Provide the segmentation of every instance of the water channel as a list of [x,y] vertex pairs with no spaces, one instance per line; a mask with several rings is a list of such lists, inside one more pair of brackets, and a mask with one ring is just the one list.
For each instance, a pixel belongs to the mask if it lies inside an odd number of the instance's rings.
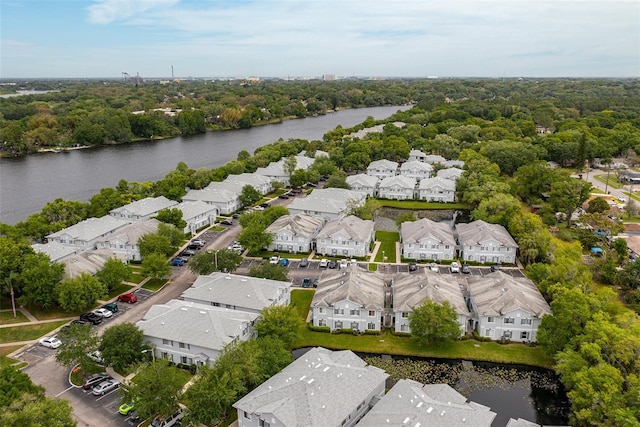
[[59,153],[40,153],[17,158],[0,158],[0,222],[12,224],[25,219],[28,215],[39,212],[45,204],[59,197],[66,200],[78,200],[84,202],[103,188],[116,186],[120,179],[137,182],[154,181],[162,178],[180,162],[184,162],[191,168],[215,168],[237,158],[238,151],[244,150],[253,153],[256,148],[273,142],[281,138],[285,139],[296,138],[310,140],[320,140],[325,133],[339,125],[350,127],[362,122],[369,116],[379,119],[385,118],[400,110],[410,108],[406,106],[391,106],[343,110],[325,115],[288,121],[278,124],[224,132],[211,132],[191,137],[179,137],[157,141],[114,146],[105,146]]
[[[519,365],[509,365],[494,363],[398,356],[382,356],[367,354],[357,354],[369,364],[384,369],[390,376],[386,386],[389,390],[398,379],[411,379],[424,384],[437,384],[446,383],[468,399],[488,407],[496,414],[492,427],[505,427],[510,418],[521,418],[542,425],[568,426],[568,415],[570,411],[570,404],[563,386],[553,372],[545,369]],[[310,348],[302,348],[293,351],[294,358],[302,356]]]

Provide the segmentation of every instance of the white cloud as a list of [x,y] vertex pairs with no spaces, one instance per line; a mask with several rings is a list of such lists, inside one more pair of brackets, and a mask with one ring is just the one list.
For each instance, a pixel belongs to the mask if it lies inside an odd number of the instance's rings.
[[96,4],[87,7],[88,17],[90,22],[101,24],[108,24],[115,21],[130,19],[142,13],[158,8],[164,8],[169,7],[179,2],[179,0],[96,0]]

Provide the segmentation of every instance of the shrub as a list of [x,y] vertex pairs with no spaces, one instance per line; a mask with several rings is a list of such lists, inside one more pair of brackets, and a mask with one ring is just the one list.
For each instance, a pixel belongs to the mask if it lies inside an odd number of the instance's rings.
[[308,326],[309,331],[320,332],[330,333],[331,331],[330,327],[326,326],[314,326],[313,324],[309,323]]

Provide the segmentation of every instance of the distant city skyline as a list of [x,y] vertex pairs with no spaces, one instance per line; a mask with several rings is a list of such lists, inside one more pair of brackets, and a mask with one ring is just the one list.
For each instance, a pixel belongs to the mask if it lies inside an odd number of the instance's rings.
[[323,75],[387,77],[640,77],[640,2],[635,0],[593,1],[569,0],[507,0],[499,1],[477,0],[422,1],[304,0],[90,0],[0,0],[0,78],[120,78],[124,72],[146,78],[177,77],[319,77]]

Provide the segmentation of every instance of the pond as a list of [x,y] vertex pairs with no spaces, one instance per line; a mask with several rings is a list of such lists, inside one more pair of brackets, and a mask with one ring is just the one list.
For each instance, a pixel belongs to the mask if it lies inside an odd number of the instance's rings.
[[[387,382],[387,390],[399,379],[411,379],[424,384],[433,384],[446,383],[470,400],[486,406],[497,414],[492,426],[497,427],[505,427],[510,418],[522,418],[541,425],[568,425],[568,418],[570,411],[570,404],[563,386],[554,372],[545,369],[521,365],[511,365],[482,362],[397,356],[357,354],[369,364],[385,370],[390,376]],[[294,350],[294,357],[301,357],[308,349],[309,348]]]

